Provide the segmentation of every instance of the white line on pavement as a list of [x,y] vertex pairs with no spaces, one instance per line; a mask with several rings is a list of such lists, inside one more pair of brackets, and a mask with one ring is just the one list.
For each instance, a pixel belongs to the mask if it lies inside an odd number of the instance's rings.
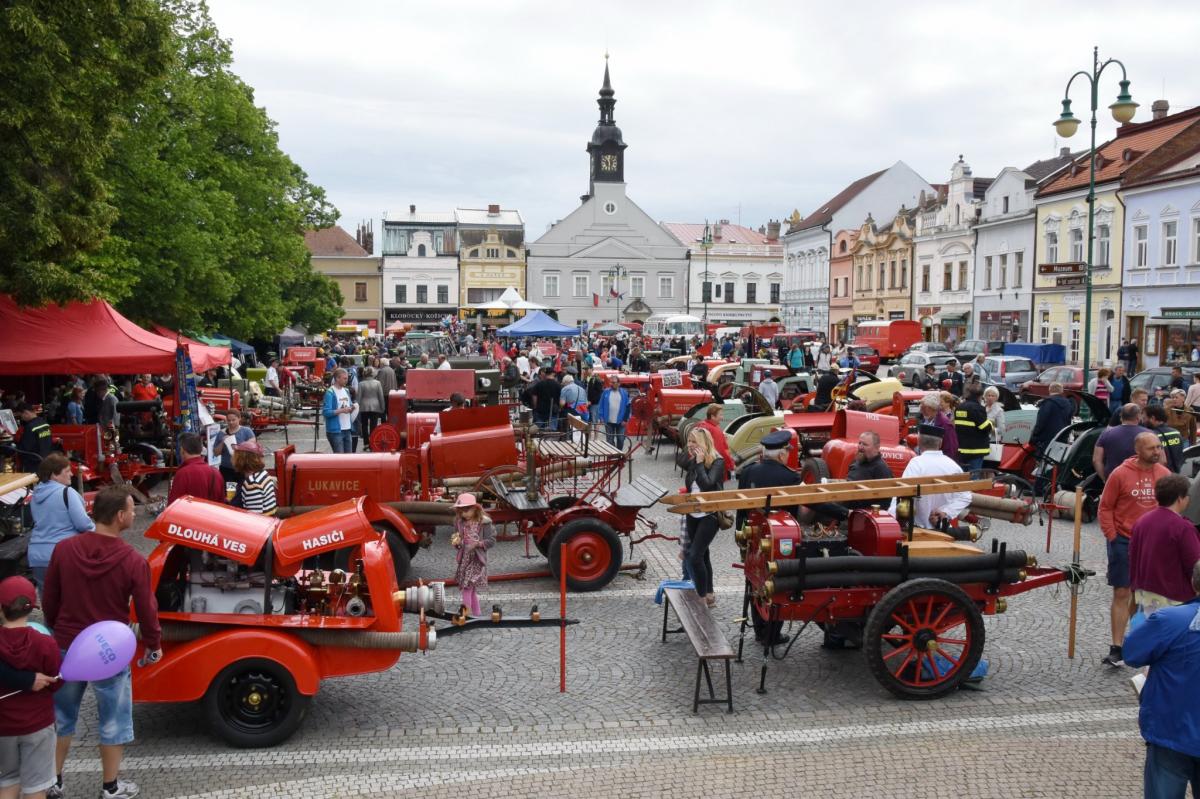
[[[126,770],[187,769],[332,764],[462,760],[467,761],[516,759],[522,763],[533,757],[669,752],[735,747],[819,744],[851,739],[923,735],[944,736],[949,733],[1037,728],[1103,722],[1136,722],[1137,707],[1121,707],[1089,710],[942,719],[876,724],[866,724],[657,737],[572,739],[494,745],[466,744],[417,747],[375,747],[329,750],[273,750],[248,753],[212,753],[169,756],[126,757],[121,766]],[[98,772],[98,760],[68,762],[66,770],[73,773]]]

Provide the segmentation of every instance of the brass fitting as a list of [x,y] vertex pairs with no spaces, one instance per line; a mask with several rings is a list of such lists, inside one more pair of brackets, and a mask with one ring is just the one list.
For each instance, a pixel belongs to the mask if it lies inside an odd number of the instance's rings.
[[778,566],[776,561],[772,560],[767,562],[767,570],[769,574],[773,575],[777,574],[778,570]]
[[969,537],[972,542],[978,541],[981,536],[981,532],[978,526],[974,524],[969,524],[968,529]]
[[734,537],[737,544],[741,545],[745,543],[748,537],[747,525],[743,525],[735,530]]
[[1003,613],[1007,611],[1008,607],[1006,598],[1001,597],[996,600],[995,607],[996,613]]
[[1033,553],[1027,555],[1027,559],[1026,564],[1027,568],[1035,568],[1039,565],[1036,557]]
[[1024,568],[1018,571],[1017,580],[1019,582],[1024,582],[1027,578],[1027,572]]
[[766,580],[763,584],[760,593],[760,597],[764,600],[769,599],[775,592],[775,584],[773,580]]
[[760,552],[764,555],[770,555],[773,550],[773,540],[769,537],[764,537],[759,542]]

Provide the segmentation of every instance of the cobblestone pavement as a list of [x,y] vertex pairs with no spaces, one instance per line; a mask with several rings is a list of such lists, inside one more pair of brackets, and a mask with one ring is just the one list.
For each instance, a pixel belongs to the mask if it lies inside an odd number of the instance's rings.
[[[697,796],[1118,797],[1138,796],[1143,753],[1128,670],[1112,670],[1098,663],[1107,648],[1108,590],[1101,577],[1089,582],[1081,599],[1077,658],[1066,659],[1068,591],[1051,588],[1015,597],[1008,613],[986,618],[988,675],[981,691],[964,691],[935,702],[897,701],[870,677],[859,652],[821,650],[819,633],[807,631],[783,659],[769,663],[766,694],[755,693],[763,654],[755,649],[733,667],[734,715],[715,705],[690,713],[695,659],[684,637],[660,643],[661,610],[651,600],[657,581],[679,574],[675,543],[655,540],[636,547],[632,558],[648,563],[645,580],[623,575],[602,592],[570,596],[568,615],[581,621],[568,632],[568,692],[558,693],[558,629],[482,631],[446,638],[428,655],[406,655],[388,672],[324,682],[300,731],[281,747],[258,751],[232,750],[208,734],[199,705],[136,705],[137,743],[128,748],[123,774],[139,782],[148,797],[554,796],[687,797]],[[100,776],[94,710],[86,709],[65,778],[69,796],[94,792]],[[536,602],[545,615],[557,615],[557,590],[551,578],[492,584],[484,599],[522,615]],[[722,534],[713,553],[719,576],[717,616],[734,639],[742,588],[731,534]],[[989,534],[1037,553],[1042,563],[1061,564],[1070,559],[1071,526],[1057,522],[1051,553],[1044,554],[1046,529],[998,523]],[[413,560],[414,575],[435,580],[453,572],[445,536]],[[544,569],[541,557],[526,558],[521,543],[501,543],[493,552],[491,572]],[[639,451],[634,468],[676,488],[669,446],[657,462]],[[1083,564],[1104,573],[1103,539],[1094,523],[1083,530]],[[657,508],[650,515],[672,531],[676,519]],[[141,522],[131,541],[148,551]]]

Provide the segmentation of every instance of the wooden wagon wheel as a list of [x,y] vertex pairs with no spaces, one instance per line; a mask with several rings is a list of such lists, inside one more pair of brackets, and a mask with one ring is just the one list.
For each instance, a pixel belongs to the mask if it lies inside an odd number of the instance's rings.
[[480,504],[485,506],[494,505],[510,506],[507,496],[507,491],[517,487],[513,478],[525,476],[525,470],[516,465],[509,464],[493,468],[481,475],[472,486],[471,490]]

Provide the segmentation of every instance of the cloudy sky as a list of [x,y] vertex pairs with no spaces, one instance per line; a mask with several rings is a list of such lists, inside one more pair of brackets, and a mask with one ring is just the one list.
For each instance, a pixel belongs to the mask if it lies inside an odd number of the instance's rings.
[[[631,197],[658,221],[692,221],[725,218],[755,227],[799,209],[805,216],[849,181],[903,159],[931,182],[943,182],[960,152],[980,177],[1050,156],[1058,147],[1052,128],[1068,76],[1091,65],[1091,45],[1127,64],[1140,120],[1148,119],[1150,102],[1165,95],[1174,111],[1200,104],[1196,43],[1200,38],[1200,2],[929,2],[777,3],[505,1],[436,3],[377,0],[208,0],[218,29],[234,43],[235,68],[278,124],[282,147],[330,194],[347,228],[412,204],[431,211],[499,204],[522,211],[530,240],[575,208],[587,187],[586,143],[598,117],[596,100],[607,48],[617,103],[615,115],[628,145],[625,173]],[[1117,94],[1118,69],[1102,76],[1100,138],[1116,127],[1104,108]],[[1084,117],[1089,100],[1078,81],[1072,91],[1076,115]],[[1087,146],[1083,126],[1070,145]]]

